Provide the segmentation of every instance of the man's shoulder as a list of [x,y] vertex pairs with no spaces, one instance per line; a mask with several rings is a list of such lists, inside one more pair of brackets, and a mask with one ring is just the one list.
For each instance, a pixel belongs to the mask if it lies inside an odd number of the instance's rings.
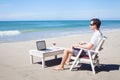
[[97,31],[93,34],[97,36],[98,35],[102,35],[102,32],[98,31]]

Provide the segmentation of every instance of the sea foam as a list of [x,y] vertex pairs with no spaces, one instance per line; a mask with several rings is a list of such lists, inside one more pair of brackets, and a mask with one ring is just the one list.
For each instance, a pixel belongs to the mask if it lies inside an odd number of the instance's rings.
[[22,32],[15,30],[13,31],[0,31],[0,35],[1,37],[6,36],[13,36],[18,35]]

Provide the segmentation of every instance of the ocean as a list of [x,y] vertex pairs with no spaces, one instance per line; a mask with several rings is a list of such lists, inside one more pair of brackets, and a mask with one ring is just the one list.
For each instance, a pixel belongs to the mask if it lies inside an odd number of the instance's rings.
[[[0,43],[9,42],[23,41],[32,40],[41,40],[43,39],[56,37],[63,36],[79,34],[82,34],[91,33],[92,31],[89,26],[90,22],[89,20],[49,20],[47,21],[0,21]],[[101,30],[106,31],[115,30],[120,29],[120,20],[102,20]]]

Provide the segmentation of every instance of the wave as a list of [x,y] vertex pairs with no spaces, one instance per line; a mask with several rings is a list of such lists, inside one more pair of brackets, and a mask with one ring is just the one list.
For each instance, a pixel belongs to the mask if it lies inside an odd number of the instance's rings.
[[17,30],[13,30],[11,31],[0,31],[0,35],[1,37],[6,36],[13,36],[21,34],[21,32]]

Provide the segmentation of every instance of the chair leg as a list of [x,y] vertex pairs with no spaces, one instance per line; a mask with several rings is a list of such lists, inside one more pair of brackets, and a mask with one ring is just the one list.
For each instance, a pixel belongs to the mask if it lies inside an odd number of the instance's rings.
[[94,74],[95,74],[95,70],[94,61],[92,59],[91,54],[88,50],[89,59],[90,57],[90,62],[93,73]]
[[91,66],[93,73],[94,75],[95,73],[95,67],[93,62],[91,62]]
[[72,65],[69,70],[71,71],[76,63],[77,59],[75,60],[74,61]]
[[34,56],[30,55],[30,64],[33,64],[33,57]]

